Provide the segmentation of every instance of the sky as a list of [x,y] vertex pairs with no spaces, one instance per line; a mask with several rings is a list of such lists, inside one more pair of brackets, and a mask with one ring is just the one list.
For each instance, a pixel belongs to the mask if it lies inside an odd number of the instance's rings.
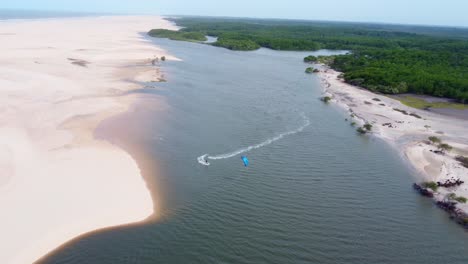
[[468,0],[0,0],[0,8],[16,9],[91,12],[173,15],[231,16],[236,17],[282,18],[297,19],[342,21],[365,22],[375,22],[405,24],[440,25],[468,27]]

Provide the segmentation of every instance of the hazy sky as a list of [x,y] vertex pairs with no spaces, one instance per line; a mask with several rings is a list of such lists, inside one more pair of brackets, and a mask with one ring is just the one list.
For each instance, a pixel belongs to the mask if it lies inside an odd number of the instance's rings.
[[458,26],[468,26],[468,0],[0,0],[0,8],[11,8],[74,11],[128,13],[142,13],[165,14],[225,16],[248,17],[260,17],[325,20],[380,22],[411,24],[447,25]]

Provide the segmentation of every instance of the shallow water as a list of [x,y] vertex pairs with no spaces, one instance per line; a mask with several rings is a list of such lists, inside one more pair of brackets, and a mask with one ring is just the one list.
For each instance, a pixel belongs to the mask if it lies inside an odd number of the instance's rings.
[[[359,136],[337,109],[318,100],[321,94],[318,77],[304,74],[302,58],[310,53],[273,51],[264,49],[253,52],[236,52],[201,44],[155,39],[155,43],[183,60],[179,62],[168,61],[161,64],[169,82],[151,85],[137,92],[141,99],[130,112],[103,124],[101,130],[114,130],[113,136],[107,135],[108,139],[126,148],[137,159],[149,184],[153,187],[157,213],[155,219],[143,224],[106,230],[77,239],[51,255],[44,263],[352,263],[360,264],[389,263],[468,263],[468,235],[427,199],[422,198],[410,189],[413,179],[410,171],[393,149],[376,139]],[[224,159],[212,159],[209,166],[202,166],[196,158],[202,155],[218,156],[260,144],[289,131],[295,131],[305,124],[304,119],[311,123],[296,133],[290,133],[275,141],[243,153],[250,158],[250,167],[244,167],[239,155]],[[164,100],[166,107],[151,107],[157,100]]]

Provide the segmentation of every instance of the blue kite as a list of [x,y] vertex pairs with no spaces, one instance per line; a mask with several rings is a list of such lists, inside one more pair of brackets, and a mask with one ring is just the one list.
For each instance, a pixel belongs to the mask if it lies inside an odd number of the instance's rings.
[[241,158],[243,162],[245,167],[247,167],[249,165],[249,161],[247,157],[246,156],[242,156]]

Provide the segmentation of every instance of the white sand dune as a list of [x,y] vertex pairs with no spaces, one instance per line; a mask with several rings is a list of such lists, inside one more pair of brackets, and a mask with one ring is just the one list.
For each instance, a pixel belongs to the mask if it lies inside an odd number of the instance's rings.
[[168,59],[175,59],[142,38],[141,34],[153,28],[175,28],[172,24],[158,17],[121,17],[72,18],[5,21],[0,23],[0,207],[1,214],[0,237],[0,263],[31,263],[68,240],[90,231],[105,227],[119,225],[143,220],[153,214],[153,204],[150,193],[134,160],[124,151],[108,143],[93,139],[93,131],[102,120],[127,109],[134,98],[130,96],[116,96],[139,87],[127,81],[134,79],[141,81],[156,79],[160,77],[154,66],[150,64],[152,57],[165,55]]
[[[355,113],[354,121],[360,124],[369,123],[373,124],[373,134],[383,139],[398,149],[405,158],[414,168],[417,182],[426,181],[444,181],[453,178],[465,181],[464,185],[450,189],[440,188],[435,198],[441,200],[445,198],[447,194],[452,193],[468,198],[468,169],[460,165],[454,158],[458,155],[468,156],[468,121],[408,107],[397,101],[385,96],[375,94],[366,90],[347,84],[338,78],[340,73],[326,67],[320,72],[320,77],[326,92],[334,98],[331,100],[350,113]],[[429,136],[436,136],[455,148],[445,155],[437,154],[430,150],[437,150],[436,146],[427,143]],[[394,110],[394,108],[404,110],[408,113],[414,113],[422,117],[421,119]],[[458,204],[459,208],[468,213],[468,204]],[[391,122],[391,127],[383,125]]]

